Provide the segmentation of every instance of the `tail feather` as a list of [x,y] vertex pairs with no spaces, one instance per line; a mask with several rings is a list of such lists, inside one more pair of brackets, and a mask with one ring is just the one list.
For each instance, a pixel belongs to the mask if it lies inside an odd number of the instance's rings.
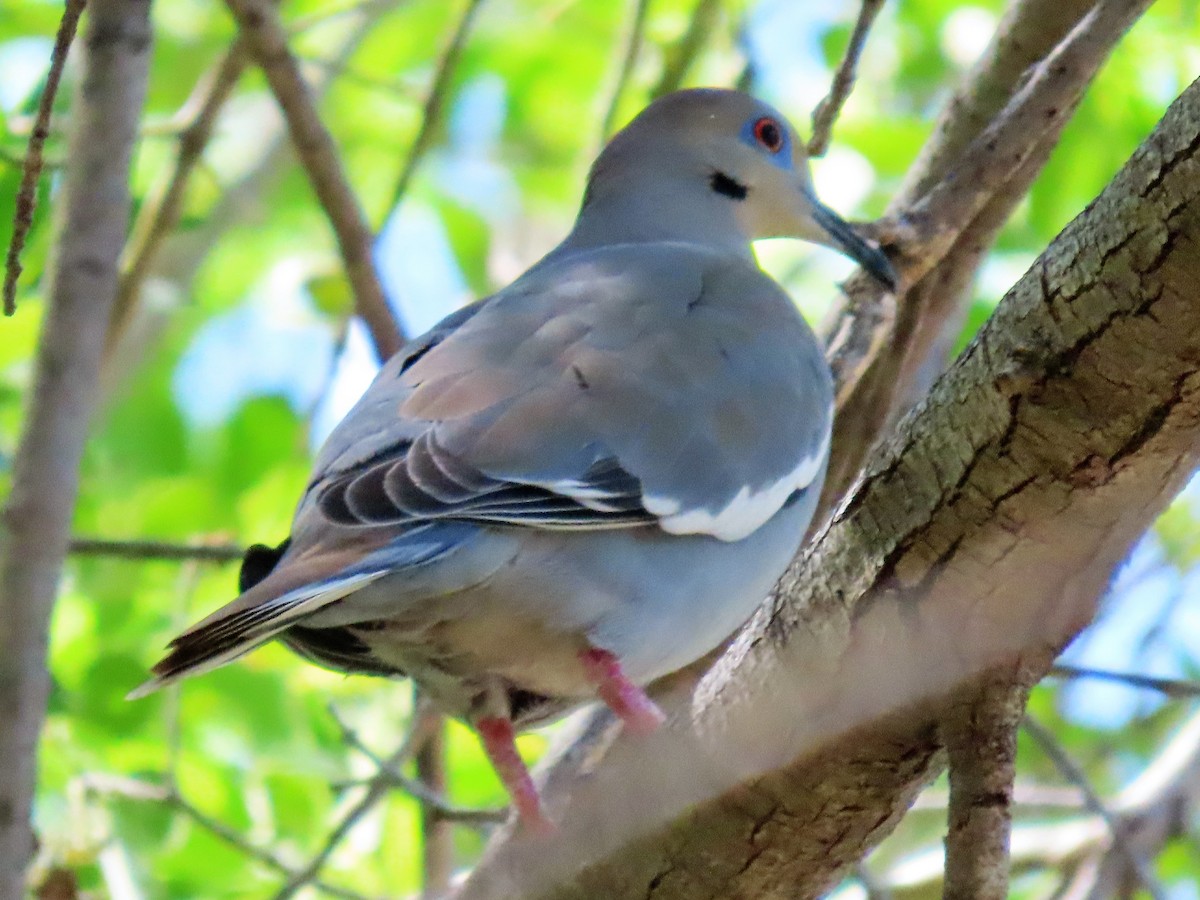
[[[245,602],[260,586],[255,587],[221,611],[170,642],[168,654],[151,668],[155,676],[129,693],[127,700],[140,698],[182,678],[212,670],[241,656],[273,638],[297,620],[341,599],[386,574],[386,570],[357,573],[303,586],[274,598],[251,604]],[[269,590],[270,584],[265,580],[260,587]]]
[[437,562],[477,532],[478,527],[467,523],[441,522],[408,527],[398,534],[393,530],[378,532],[374,542],[364,536],[357,543],[324,550],[315,548],[297,553],[288,541],[274,549],[256,545],[248,554],[240,576],[241,595],[171,641],[168,654],[152,668],[154,677],[128,694],[128,699],[137,699],[182,678],[214,669],[239,657],[275,637],[304,618],[344,598],[385,575]]

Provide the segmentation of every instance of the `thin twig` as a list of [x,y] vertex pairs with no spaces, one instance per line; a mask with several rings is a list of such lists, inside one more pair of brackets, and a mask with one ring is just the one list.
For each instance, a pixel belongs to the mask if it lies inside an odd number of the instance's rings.
[[119,344],[158,251],[165,239],[177,226],[182,213],[188,182],[212,136],[219,113],[232,94],[249,62],[243,40],[234,41],[216,66],[194,89],[178,115],[185,121],[179,132],[174,163],[169,176],[143,203],[133,227],[118,285],[116,304],[106,342],[106,354],[112,353]]
[[[393,787],[392,779],[382,773],[382,769],[367,785],[364,795],[346,811],[324,840],[320,848],[303,868],[293,873],[274,896],[274,900],[285,900],[292,897],[305,886],[314,882],[324,864],[353,828]],[[411,755],[411,740],[406,738],[402,746],[384,761],[386,769],[400,764]]]
[[[453,831],[451,823],[440,814],[441,805],[421,796],[422,880],[423,896],[427,898],[442,897],[449,889],[454,867]],[[426,740],[417,751],[415,759],[416,781],[422,792],[440,800],[445,795],[447,784],[446,757],[446,725],[444,715],[434,712],[435,721]],[[419,690],[414,684],[414,693]]]
[[448,97],[450,85],[483,0],[468,0],[451,37],[436,65],[434,76],[424,103],[420,126],[397,179],[385,215],[390,215],[406,194],[417,169],[431,146],[433,137],[441,122]]
[[[230,227],[258,208],[262,198],[290,160],[290,145],[280,127],[271,121],[261,136],[256,156],[232,184],[218,184],[220,191],[218,198],[198,224],[183,234],[173,230],[148,261],[146,279],[160,279],[177,287],[189,284],[212,246]],[[402,0],[366,0],[345,12],[354,14],[353,26],[327,49],[332,53],[331,66],[334,71],[351,56],[375,27],[381,16],[396,6]],[[130,365],[131,358],[149,352],[144,339],[132,346],[127,332],[133,325],[140,302],[134,297],[122,319],[111,325],[101,378],[103,384],[112,386],[117,372]],[[321,71],[314,80],[314,96],[318,104],[333,81]],[[203,171],[202,160],[192,171]],[[130,346],[133,353],[124,353]]]
[[86,4],[86,0],[67,0],[51,54],[50,67],[40,99],[34,127],[31,133],[23,163],[22,177],[16,200],[12,232],[6,256],[3,292],[3,309],[6,316],[15,314],[17,284],[23,268],[20,261],[20,256],[32,225],[37,203],[37,186],[44,162],[43,155],[44,144],[49,135],[50,118],[70,46],[73,41],[80,16]]
[[1087,776],[1064,749],[1050,730],[1031,716],[1025,715],[1024,728],[1064,777],[1081,790],[1089,810],[1102,819],[1110,832],[1114,847],[1122,854],[1139,880],[1155,900],[1164,900],[1166,893],[1145,861],[1125,839],[1125,827],[1120,818],[1109,809],[1090,782]]
[[180,544],[149,540],[113,540],[93,538],[72,538],[68,552],[78,556],[103,556],[135,560],[203,561],[221,563],[241,560],[245,553],[245,548],[234,544]]
[[366,323],[379,357],[386,360],[398,350],[402,342],[401,332],[392,313],[375,269],[372,257],[373,238],[364,214],[348,183],[333,140],[317,113],[310,89],[303,79],[298,62],[288,48],[286,32],[273,5],[267,0],[227,0],[251,53],[263,71],[284,115],[298,156],[335,232],[349,281],[355,297],[356,310]]
[[693,63],[707,43],[717,19],[720,8],[720,0],[697,0],[687,27],[678,42],[664,52],[665,62],[660,79],[651,92],[651,97],[655,98],[679,89],[684,82]]
[[[24,168],[28,162],[26,156],[0,146],[0,163],[17,168]],[[54,171],[64,168],[65,160],[59,157],[47,158],[43,154],[42,165],[42,171],[49,170]]]
[[[367,780],[366,784],[382,776],[394,786],[406,792],[434,811],[439,818],[452,822],[473,827],[486,827],[504,822],[510,814],[506,808],[492,809],[480,809],[461,807],[451,804],[438,794],[432,792],[418,781],[406,777],[398,771],[399,762],[389,765],[386,760],[366,745],[356,731],[341,719],[336,710],[331,707],[330,712],[339,729],[343,742],[363,755],[377,767],[377,773]],[[433,730],[440,726],[441,715],[426,704],[415,715],[414,723],[407,738],[405,761],[416,752],[419,743],[425,741]]]
[[1191,698],[1200,696],[1200,682],[1151,676],[1142,674],[1104,670],[1060,664],[1053,667],[1049,674],[1064,679],[1090,679],[1108,681],[1123,684],[1131,687],[1157,691],[1170,698]]
[[[296,871],[272,851],[248,842],[242,834],[193,805],[171,786],[121,776],[93,773],[82,776],[81,780],[85,790],[95,795],[161,804],[181,814],[203,829],[248,857],[275,871],[288,876],[294,875]],[[311,879],[309,884],[328,895],[346,900],[365,900],[364,895],[328,883],[318,879]]]
[[845,53],[835,74],[828,94],[819,102],[812,115],[812,132],[807,148],[809,157],[822,157],[829,146],[833,126],[853,88],[857,77],[857,67],[870,28],[885,0],[862,0],[862,4]]
[[397,783],[398,778],[395,769],[411,758],[428,736],[434,719],[431,708],[423,705],[414,710],[412,723],[400,746],[388,758],[380,758],[367,748],[355,731],[342,720],[334,707],[330,706],[329,711],[341,733],[344,743],[368,757],[379,770],[366,784],[365,794],[346,811],[321,844],[320,848],[303,868],[293,873],[274,896],[274,900],[287,900],[305,886],[313,882],[330,856],[351,830]]
[[638,59],[644,39],[649,0],[634,0],[633,16],[625,40],[625,46],[620,66],[613,84],[601,123],[599,137],[600,144],[604,142],[611,136],[622,98],[630,80]]

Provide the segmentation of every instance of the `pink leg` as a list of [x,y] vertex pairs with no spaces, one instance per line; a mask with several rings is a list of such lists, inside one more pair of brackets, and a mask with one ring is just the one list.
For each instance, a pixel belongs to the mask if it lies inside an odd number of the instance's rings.
[[511,719],[497,716],[488,716],[475,719],[474,726],[481,739],[482,745],[494,769],[507,791],[518,814],[519,821],[536,832],[546,834],[554,831],[554,826],[544,815],[537,790],[527,768],[518,753],[515,743],[515,733]]
[[654,731],[665,719],[664,714],[642,689],[625,676],[616,657],[609,652],[596,648],[590,648],[579,654],[588,679],[597,686],[599,696],[612,711],[635,733],[644,734]]

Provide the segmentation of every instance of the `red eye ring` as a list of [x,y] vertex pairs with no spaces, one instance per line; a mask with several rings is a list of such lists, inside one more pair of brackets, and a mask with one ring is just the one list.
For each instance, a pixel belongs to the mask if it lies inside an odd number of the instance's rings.
[[753,136],[757,142],[771,153],[777,153],[784,147],[784,131],[778,122],[770,117],[762,117],[755,122],[752,129]]

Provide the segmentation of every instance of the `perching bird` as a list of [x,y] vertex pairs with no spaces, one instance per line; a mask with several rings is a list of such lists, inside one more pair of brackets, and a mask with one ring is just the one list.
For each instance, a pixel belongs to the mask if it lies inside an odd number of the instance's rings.
[[814,196],[803,143],[773,108],[739,92],[706,89],[677,92],[655,101],[611,141],[594,164],[576,225],[564,241],[507,288],[451,315],[395,355],[324,445],[297,510],[290,538],[276,551],[254,547],[243,564],[241,595],[172,641],[170,651],[135,695],[221,665],[276,637],[315,662],[348,672],[412,677],[444,710],[472,724],[524,823],[544,825],[538,794],[516,751],[513,731],[599,697],[632,729],[653,729],[662,715],[641,687],[703,656],[741,626],[791,559],[815,509],[828,457],[833,407],[830,377],[820,346],[785,292],[756,266],[750,241],[787,235],[839,248],[890,288],[895,280],[889,261]]

